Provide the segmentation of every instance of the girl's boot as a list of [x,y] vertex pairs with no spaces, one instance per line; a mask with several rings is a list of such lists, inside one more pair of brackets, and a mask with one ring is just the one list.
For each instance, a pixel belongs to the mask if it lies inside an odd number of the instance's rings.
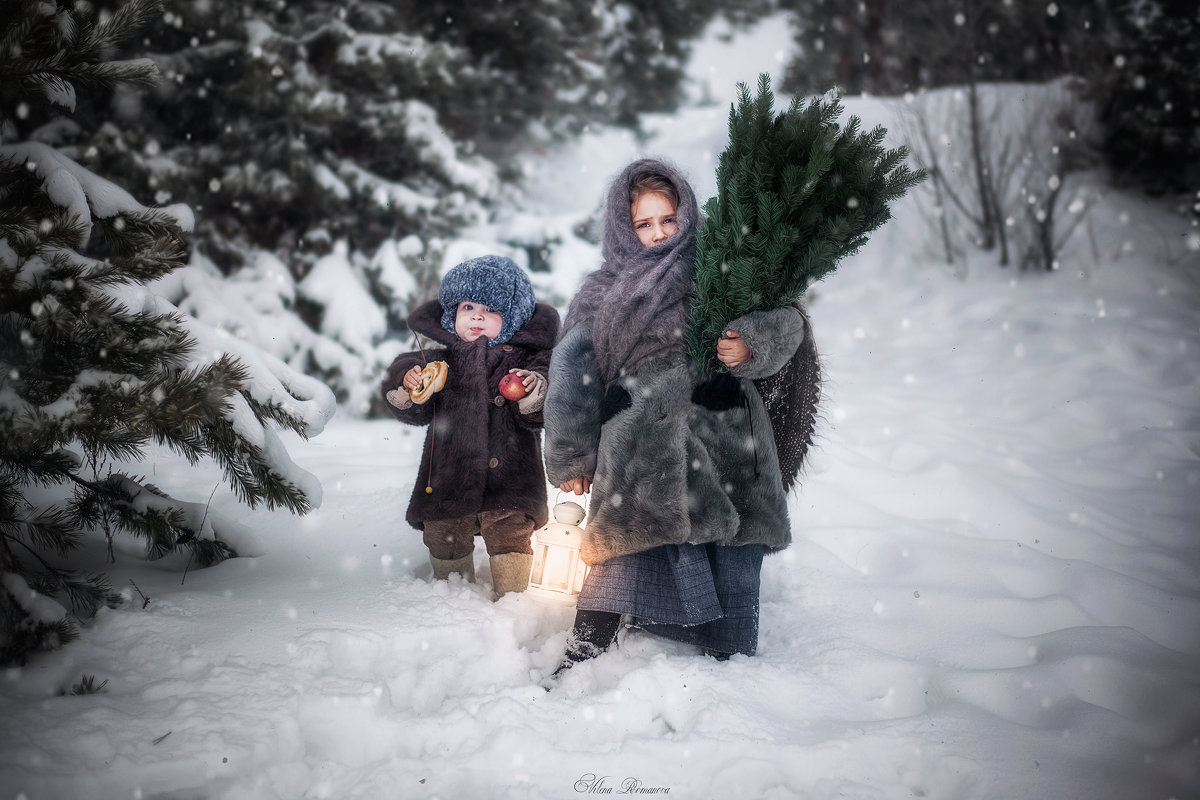
[[595,657],[604,652],[613,642],[619,629],[622,615],[618,613],[600,611],[578,610],[572,630],[569,635],[564,659],[557,669],[552,673],[551,678],[556,679],[575,664]]

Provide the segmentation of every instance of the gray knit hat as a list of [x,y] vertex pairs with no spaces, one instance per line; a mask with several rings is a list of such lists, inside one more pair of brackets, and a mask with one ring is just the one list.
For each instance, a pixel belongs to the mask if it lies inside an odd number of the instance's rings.
[[468,301],[482,304],[503,316],[503,326],[498,336],[488,341],[488,347],[508,341],[533,315],[535,300],[530,280],[515,262],[508,258],[494,255],[488,255],[464,261],[453,268],[442,278],[439,291],[439,300],[443,308],[441,327],[454,334],[458,302]]

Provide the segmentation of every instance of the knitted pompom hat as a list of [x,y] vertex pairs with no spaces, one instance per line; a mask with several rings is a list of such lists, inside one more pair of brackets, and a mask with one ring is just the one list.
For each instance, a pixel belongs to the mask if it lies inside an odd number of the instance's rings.
[[464,261],[452,268],[442,279],[439,291],[439,300],[443,308],[441,327],[454,334],[458,302],[468,301],[484,305],[503,316],[503,326],[498,336],[488,341],[489,347],[506,342],[532,317],[535,304],[533,289],[529,279],[516,263],[504,256],[488,255]]

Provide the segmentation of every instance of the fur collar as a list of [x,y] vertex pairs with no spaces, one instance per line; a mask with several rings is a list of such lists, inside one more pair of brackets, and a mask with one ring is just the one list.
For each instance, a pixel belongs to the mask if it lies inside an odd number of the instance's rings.
[[[544,303],[536,303],[532,317],[525,325],[516,331],[508,342],[513,345],[548,350],[554,346],[558,330],[559,314],[554,308]],[[417,307],[408,317],[407,324],[410,330],[426,338],[448,347],[462,343],[457,335],[442,328],[441,323],[443,309],[439,301],[431,300]]]

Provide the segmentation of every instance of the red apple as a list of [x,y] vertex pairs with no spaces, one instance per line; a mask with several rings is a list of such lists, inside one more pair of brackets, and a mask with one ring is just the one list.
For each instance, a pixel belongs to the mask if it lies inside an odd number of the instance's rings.
[[499,383],[499,392],[506,398],[513,401],[519,400],[527,394],[527,390],[523,383],[523,379],[515,373],[508,373],[502,377]]

